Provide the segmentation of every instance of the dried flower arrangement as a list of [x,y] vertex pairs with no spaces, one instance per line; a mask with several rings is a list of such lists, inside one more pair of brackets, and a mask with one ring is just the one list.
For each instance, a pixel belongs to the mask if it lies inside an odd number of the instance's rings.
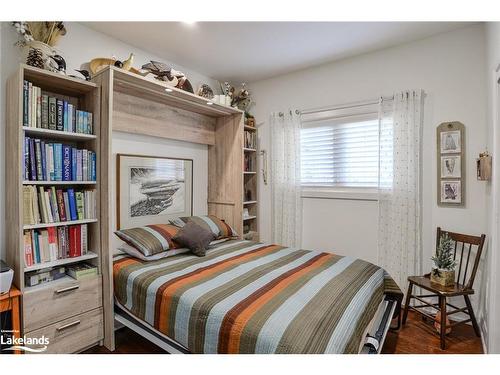
[[37,21],[39,22],[14,21],[12,24],[16,30],[22,37],[23,39],[15,43],[20,46],[23,46],[33,41],[38,41],[46,44],[52,47],[56,45],[62,36],[66,35],[66,30],[63,21]]

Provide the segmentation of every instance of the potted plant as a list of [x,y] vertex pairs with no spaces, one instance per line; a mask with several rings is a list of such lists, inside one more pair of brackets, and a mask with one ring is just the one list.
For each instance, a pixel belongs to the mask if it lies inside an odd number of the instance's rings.
[[454,284],[455,280],[455,270],[456,262],[453,255],[453,243],[452,239],[447,235],[449,234],[444,234],[440,239],[440,243],[436,250],[436,254],[432,258],[434,265],[431,274],[431,281],[439,284],[445,286],[449,286]]
[[23,60],[29,65],[43,69],[45,68],[50,56],[59,55],[54,48],[62,36],[66,35],[66,30],[63,22],[59,21],[45,21],[37,22],[15,21],[11,23],[22,38],[15,44],[22,48]]

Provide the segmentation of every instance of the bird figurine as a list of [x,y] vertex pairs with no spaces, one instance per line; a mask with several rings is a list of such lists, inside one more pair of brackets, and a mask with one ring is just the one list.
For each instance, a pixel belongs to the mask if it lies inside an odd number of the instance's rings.
[[163,63],[155,61],[150,61],[149,63],[142,65],[141,69],[146,71],[154,75],[157,80],[163,81],[168,83],[172,86],[177,86],[178,82],[177,78],[172,75],[172,68],[167,65]]
[[85,79],[86,81],[90,81],[91,79],[91,78],[90,74],[88,70],[74,70],[80,73]]
[[47,61],[47,63],[49,70],[63,74],[66,74],[66,63],[63,57],[59,55],[51,55],[53,56],[49,56],[49,58]]
[[129,71],[131,69],[133,62],[134,58],[134,54],[132,53],[130,53],[129,58],[121,63],[123,63],[123,64],[121,68],[127,71]]

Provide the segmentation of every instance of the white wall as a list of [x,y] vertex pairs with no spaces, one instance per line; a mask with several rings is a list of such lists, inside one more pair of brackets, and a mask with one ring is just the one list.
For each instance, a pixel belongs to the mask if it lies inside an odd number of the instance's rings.
[[[487,145],[485,73],[485,42],[484,25],[479,24],[422,40],[253,83],[249,85],[256,102],[254,113],[258,122],[264,122],[259,129],[261,148],[269,150],[269,131],[267,119],[270,112],[293,108],[304,109],[374,99],[382,95],[389,95],[398,90],[421,88],[426,91],[423,140],[423,270],[430,270],[436,226],[441,226],[449,230],[473,234],[481,234],[487,232],[486,195],[487,183],[475,180],[475,158]],[[377,205],[368,201],[348,201],[304,199],[304,247],[310,248],[329,249],[342,254],[353,255],[372,261],[377,260]],[[444,121],[462,121],[466,127],[466,208],[441,208],[437,206],[436,189],[436,149],[435,128]],[[260,232],[264,240],[270,240],[270,188],[260,183]],[[476,286],[479,295],[474,296],[476,306],[485,293],[480,284],[480,274]]]
[[[181,66],[175,65],[170,62],[100,33],[94,31],[78,23],[66,23],[67,33],[57,47],[61,54],[66,60],[68,68],[68,74],[75,74],[74,69],[79,69],[80,65],[96,57],[110,57],[114,55],[120,59],[126,59],[131,51],[135,54],[134,66],[138,67],[152,59],[172,64],[175,68],[184,72],[189,78],[196,91],[200,83],[207,83],[213,87],[217,87],[214,80]],[[120,152],[134,153],[151,155],[194,158],[194,203],[193,208],[196,215],[206,213],[207,207],[207,147],[190,143],[156,139],[151,137],[139,137],[122,133],[113,133],[113,154]],[[9,22],[1,22],[0,27],[0,97],[1,101],[0,108],[0,156],[0,206],[0,258],[5,259],[5,167],[4,163],[5,141],[5,96],[5,81],[18,67],[20,56],[19,50],[14,46],[17,36]]]
[[488,147],[493,153],[493,162],[494,166],[493,177],[493,185],[488,191],[488,208],[487,212],[490,226],[489,232],[492,236],[493,242],[488,255],[488,290],[486,302],[486,307],[488,326],[488,333],[486,339],[487,346],[490,353],[500,353],[500,290],[497,285],[500,280],[500,257],[498,254],[498,249],[500,229],[500,224],[498,219],[499,209],[499,203],[498,199],[500,191],[500,164],[497,159],[500,148],[500,123],[499,119],[500,107],[499,85],[496,81],[500,75],[496,71],[500,64],[500,23],[497,22],[493,23],[488,23],[486,27],[486,76],[487,80],[488,108],[487,112],[488,118]]

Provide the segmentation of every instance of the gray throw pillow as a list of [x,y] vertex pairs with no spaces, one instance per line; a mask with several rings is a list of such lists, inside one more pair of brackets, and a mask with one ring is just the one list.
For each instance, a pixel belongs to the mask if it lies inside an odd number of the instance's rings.
[[205,256],[207,250],[210,244],[216,237],[214,233],[198,225],[193,222],[188,222],[182,227],[174,237],[173,240],[182,246],[186,247],[190,249],[192,253],[198,256]]

